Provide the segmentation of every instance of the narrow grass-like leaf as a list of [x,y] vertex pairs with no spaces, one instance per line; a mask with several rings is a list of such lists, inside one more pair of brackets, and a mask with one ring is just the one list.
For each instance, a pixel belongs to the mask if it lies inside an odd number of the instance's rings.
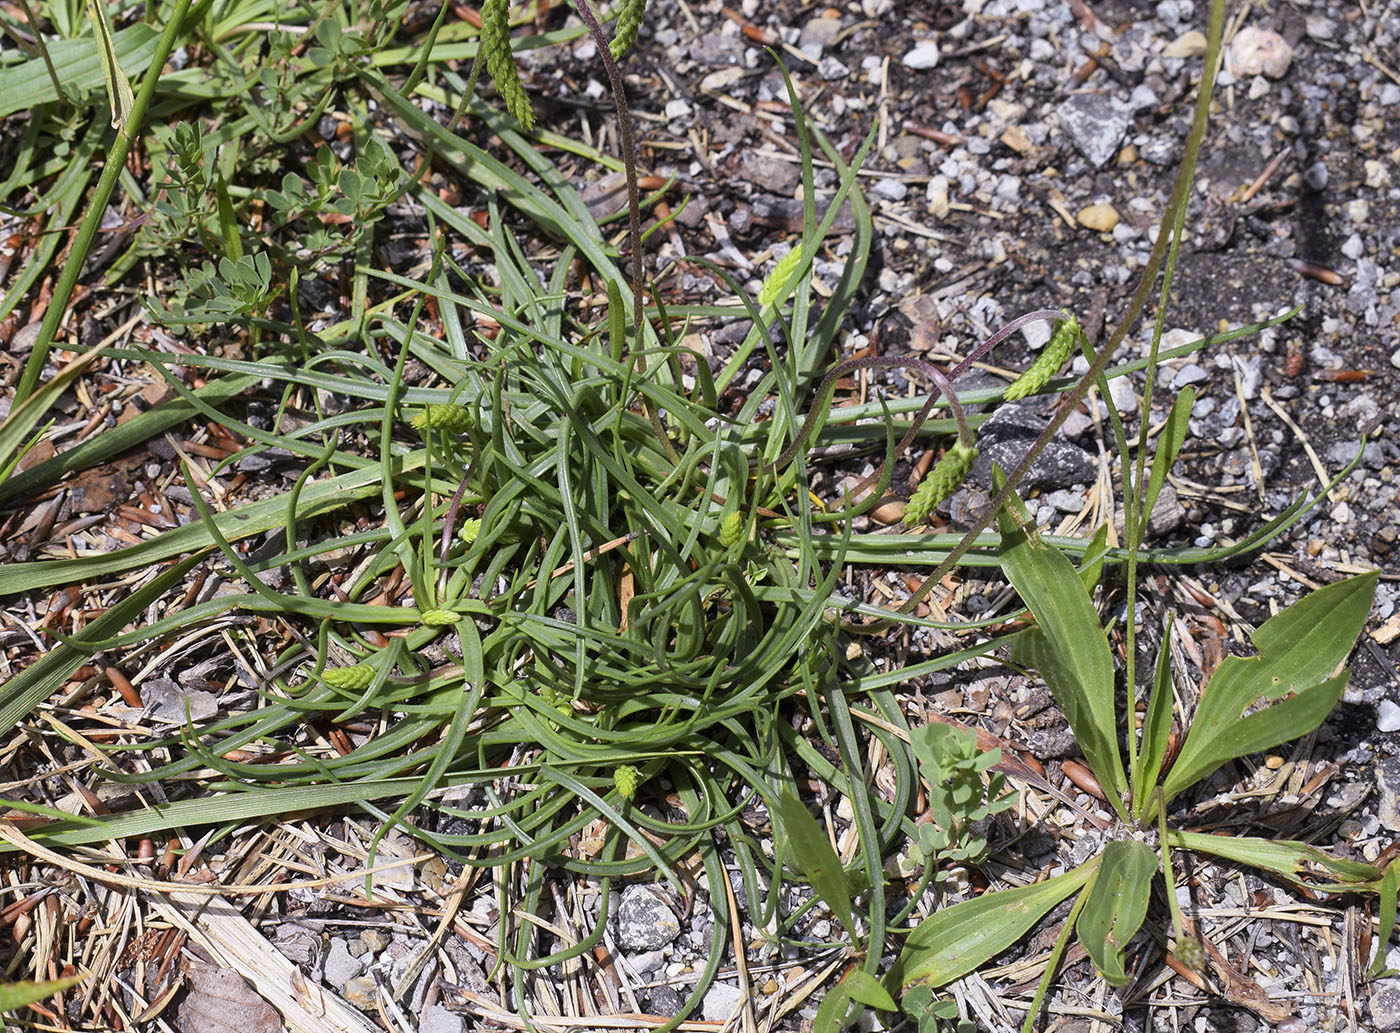
[[1170,845],[1176,849],[1192,850],[1272,872],[1314,892],[1337,893],[1360,892],[1379,892],[1385,872],[1370,864],[1334,857],[1312,845],[1292,840],[1272,840],[1169,829],[1167,838]]
[[[0,686],[0,732],[6,733],[28,714],[32,708],[56,691],[91,655],[79,646],[61,644],[50,650],[23,671]],[[206,552],[189,557],[114,604],[104,613],[81,630],[75,641],[101,640],[117,634],[128,623],[138,619],[145,608],[159,599],[182,579],[186,573],[205,558]]]
[[[130,570],[216,544],[201,523],[196,522],[168,531],[139,544],[99,556],[84,556],[77,559],[33,561],[0,566],[0,597],[38,588],[64,584],[79,578],[92,579]],[[379,491],[379,470],[365,468],[308,485],[301,495],[298,517],[304,519],[339,508]],[[214,515],[213,524],[227,541],[235,541],[285,526],[287,517],[285,499],[279,495]],[[422,465],[422,452],[403,458],[398,468],[404,474]]]
[[1170,646],[1172,627],[1168,620],[1159,649],[1152,689],[1142,729],[1141,750],[1138,755],[1136,768],[1131,774],[1134,814],[1140,817],[1145,813],[1155,788],[1168,747],[1173,709],[1173,689],[1171,673]]
[[1150,515],[1168,475],[1187,437],[1189,419],[1195,399],[1195,389],[1188,385],[1176,397],[1158,440],[1148,480],[1141,517],[1145,521]]
[[84,353],[69,363],[37,392],[27,398],[13,409],[0,424],[0,465],[4,465],[24,444],[36,425],[46,416],[51,406],[72,383],[105,349],[100,345]]
[[1097,869],[1097,858],[1079,867],[1041,883],[1010,890],[989,891],[972,900],[938,910],[912,931],[890,975],[904,989],[917,985],[940,986],[969,973],[1025,935],[1049,911],[1084,885]]
[[[199,410],[176,397],[109,429],[99,432],[76,446],[0,481],[0,503],[39,491],[70,473],[88,468],[151,438],[187,420]],[[217,378],[195,391],[195,395],[207,404],[214,405],[239,394],[260,380],[256,375]],[[4,454],[5,444],[0,442],[0,455]]]
[[1111,805],[1122,814],[1125,780],[1118,747],[1112,658],[1098,616],[1077,572],[1064,554],[1040,540],[1029,537],[1005,510],[1001,517],[1002,546],[1000,555],[1005,573],[1037,620],[1037,628],[1021,640],[1021,657],[1040,672],[1060,706]]
[[1126,985],[1130,977],[1124,968],[1124,949],[1145,918],[1151,891],[1151,884],[1158,867],[1158,856],[1142,842],[1127,840],[1110,842],[1103,853],[1099,869],[1078,918],[1076,931],[1081,943],[1102,975],[1115,986]]
[[1386,974],[1386,960],[1388,943],[1396,925],[1397,909],[1400,903],[1397,899],[1400,894],[1400,858],[1395,858],[1387,866],[1378,890],[1377,913],[1378,928],[1375,940],[1377,947],[1376,956],[1367,973],[1368,977],[1374,979]]
[[[1372,571],[1317,590],[1268,620],[1250,637],[1259,654],[1249,658],[1229,656],[1217,668],[1202,695],[1183,746],[1163,786],[1167,801],[1229,760],[1306,734],[1320,724],[1341,696],[1347,675],[1323,681],[1350,653],[1368,615],[1379,575]],[[1272,704],[1244,718],[1245,710],[1259,702]]]
[[0,1012],[10,1012],[31,1003],[43,1000],[78,984],[89,977],[89,972],[50,981],[34,982],[14,982],[0,983]]

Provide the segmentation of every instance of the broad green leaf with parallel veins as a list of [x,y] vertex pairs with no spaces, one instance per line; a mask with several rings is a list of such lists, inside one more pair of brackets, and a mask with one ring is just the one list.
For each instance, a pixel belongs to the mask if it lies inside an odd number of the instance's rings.
[[846,879],[841,863],[826,835],[807,809],[789,788],[785,788],[779,799],[777,814],[787,838],[787,848],[791,861],[803,871],[817,893],[832,911],[853,941],[857,940]]
[[[42,59],[35,57],[23,62],[0,68],[0,117],[58,99]],[[92,39],[80,38],[49,43],[48,50],[58,76],[70,94],[103,86],[106,81],[103,61]],[[112,34],[110,56],[118,70],[125,74],[137,73],[147,68],[155,53],[159,32],[142,21]]]
[[1097,858],[1077,868],[1041,883],[1012,890],[988,892],[974,899],[939,910],[913,930],[891,973],[903,988],[921,985],[938,987],[965,975],[1015,943],[1059,903],[1083,887],[1097,869]]
[[[1186,740],[1163,786],[1167,801],[1232,759],[1300,737],[1317,727],[1340,699],[1348,674],[1328,678],[1350,652],[1368,616],[1378,579],[1377,571],[1342,581],[1315,591],[1268,620],[1250,638],[1259,655],[1248,658],[1228,656],[1215,671],[1202,695]],[[1271,705],[1244,717],[1246,710],[1260,701]]]
[[1017,522],[1004,511],[1000,518],[1002,568],[1037,620],[1037,627],[1023,636],[1018,651],[1021,659],[1040,672],[1063,711],[1084,754],[1112,806],[1122,814],[1126,786],[1118,746],[1113,665],[1106,638],[1093,605],[1078,573],[1065,555],[1038,539],[1029,539]]
[[1079,938],[1095,965],[1109,982],[1119,986],[1126,985],[1130,978],[1124,968],[1124,949],[1145,918],[1153,879],[1158,867],[1158,855],[1143,843],[1129,840],[1110,842],[1105,849],[1098,873],[1087,893],[1087,898],[1075,926]]

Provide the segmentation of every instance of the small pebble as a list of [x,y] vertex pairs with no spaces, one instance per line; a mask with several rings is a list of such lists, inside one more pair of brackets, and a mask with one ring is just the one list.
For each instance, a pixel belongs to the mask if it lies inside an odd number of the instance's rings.
[[1208,372],[1200,366],[1194,363],[1190,363],[1177,372],[1172,381],[1172,388],[1178,390],[1183,387],[1205,381],[1209,376]]
[[1383,699],[1378,706],[1377,729],[1383,732],[1394,732],[1400,730],[1400,706],[1390,699]]
[[927,40],[920,43],[905,54],[902,60],[904,65],[911,69],[919,70],[932,69],[938,64],[940,54],[937,43],[931,40]]
[[1078,213],[1077,220],[1088,229],[1098,232],[1110,232],[1118,223],[1120,218],[1119,214],[1111,204],[1101,202],[1087,206]]
[[1237,33],[1230,45],[1225,66],[1238,79],[1246,79],[1260,74],[1276,79],[1286,75],[1294,53],[1282,36],[1275,32],[1250,26]]
[[1197,30],[1190,30],[1179,37],[1166,47],[1163,52],[1163,57],[1175,59],[1186,59],[1202,56],[1207,50],[1207,41],[1205,35]]
[[896,202],[904,200],[908,192],[907,186],[899,180],[886,178],[877,181],[873,189],[876,194],[883,199]]

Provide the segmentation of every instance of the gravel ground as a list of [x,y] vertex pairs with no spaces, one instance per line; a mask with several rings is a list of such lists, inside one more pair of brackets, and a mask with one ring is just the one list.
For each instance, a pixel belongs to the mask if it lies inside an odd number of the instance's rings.
[[[865,287],[848,322],[841,354],[962,353],[1017,314],[1046,307],[1072,311],[1099,343],[1125,306],[1152,242],[1187,131],[1206,8],[1190,1],[862,0],[839,8],[746,0],[735,10],[712,3],[653,4],[640,45],[625,63],[648,171],[675,175],[691,200],[648,256],[669,298],[718,300],[715,281],[684,257],[701,254],[735,270],[752,288],[798,238],[800,171],[783,81],[762,46],[776,46],[797,79],[807,114],[849,158],[873,123],[878,137],[860,184],[874,211],[877,238]],[[1314,492],[1364,448],[1355,471],[1304,520],[1260,554],[1151,575],[1144,626],[1176,611],[1186,679],[1306,589],[1379,565],[1384,574],[1344,703],[1314,737],[1226,770],[1202,797],[1192,822],[1309,839],[1350,858],[1388,859],[1400,825],[1400,477],[1400,59],[1400,4],[1253,1],[1231,12],[1229,48],[1177,272],[1165,346],[1302,308],[1290,322],[1168,364],[1161,402],[1189,384],[1199,393],[1170,500],[1154,521],[1154,544],[1208,547],[1240,540],[1303,492]],[[1053,1003],[1059,1033],[1106,1029],[1287,1032],[1400,1029],[1400,979],[1363,981],[1373,901],[1309,899],[1256,875],[1201,864],[1191,875],[1190,901],[1204,930],[1248,980],[1203,992],[1168,972],[1128,1008],[1072,953]],[[280,895],[251,919],[282,956],[361,1011],[366,1025],[440,1033],[520,1027],[494,969],[495,888],[463,886],[440,860],[376,884],[388,903],[376,914],[328,894]],[[676,1015],[716,931],[704,879],[689,911],[658,887],[634,883],[618,890],[598,967],[519,981],[536,1016],[589,1012]],[[998,856],[1045,870],[1088,848],[1099,803],[1070,783],[1074,741],[1042,690],[994,661],[908,686],[909,712],[956,718],[1039,759],[1047,781],[1073,802]],[[696,1016],[720,1023],[748,1003],[762,1029],[809,1029],[833,954],[760,951],[761,931],[746,924],[747,976],[729,961]],[[522,71],[544,125],[612,147],[611,111],[591,41],[522,57]],[[1042,525],[1071,525],[1090,508],[1105,462],[1102,420],[1086,409],[1056,443],[1031,500]],[[979,1029],[1016,1028],[1001,999],[1029,997],[1012,963],[1049,945],[1039,936],[954,992]],[[374,825],[347,817],[278,848],[334,866],[361,863]],[[983,449],[1025,438],[1047,405],[1004,407],[981,430]],[[603,901],[596,885],[560,883],[557,912],[586,929]],[[916,662],[946,643],[924,632],[873,645],[876,663]],[[1001,587],[967,579],[952,601],[969,617],[1006,605]],[[1047,336],[1042,325],[1016,336],[991,357],[998,367],[1022,369]],[[850,244],[851,221],[839,216],[815,275],[833,285]],[[902,575],[879,572],[854,584],[887,600],[910,590]],[[837,464],[818,467],[813,487],[835,499],[841,478],[869,471]],[[856,384],[902,397],[927,386],[893,373]],[[723,356],[734,331],[700,325],[695,343]],[[953,530],[978,499],[976,482],[945,508]],[[833,938],[830,918],[816,911],[806,931],[815,942]],[[379,856],[411,856],[414,845],[388,836]],[[1129,405],[1142,382],[1116,381],[1115,402]],[[135,943],[124,973],[140,989],[142,959]],[[1147,346],[1141,328],[1128,341],[1134,356]],[[424,941],[446,931],[427,962]],[[839,832],[850,815],[832,802]],[[819,190],[836,177],[819,168]]]
[[[849,158],[873,121],[879,135],[860,182],[875,215],[878,242],[842,355],[965,350],[1021,312],[1052,306],[1074,312],[1100,342],[1125,306],[1156,234],[1189,123],[1207,5],[1181,0],[1057,4],[1054,0],[867,1],[836,7],[745,1],[737,10],[702,3],[650,11],[647,36],[626,67],[654,169],[677,174],[692,200],[654,261],[685,292],[703,298],[709,282],[677,260],[696,253],[741,271],[753,289],[794,238],[801,186],[783,82],[760,44],[775,45],[797,78],[806,113]],[[1396,4],[1252,3],[1229,12],[1229,46],[1180,256],[1164,347],[1302,308],[1291,322],[1167,364],[1153,424],[1186,384],[1199,393],[1172,500],[1153,522],[1158,544],[1213,546],[1240,540],[1303,492],[1316,493],[1364,447],[1358,468],[1307,517],[1260,554],[1176,571],[1148,608],[1186,610],[1190,632],[1220,651],[1309,588],[1379,565],[1384,574],[1344,703],[1313,739],[1234,770],[1213,788],[1272,789],[1263,824],[1359,858],[1385,857],[1400,828],[1400,614],[1396,614],[1400,519],[1400,196],[1400,10]],[[1363,983],[1332,946],[1355,945],[1358,901],[1321,905],[1322,930],[1261,919],[1224,928],[1212,909],[1268,900],[1297,906],[1296,897],[1268,880],[1211,869],[1196,872],[1196,906],[1275,1006],[1252,1008],[1175,983],[1122,1017],[1127,1029],[1286,1030],[1400,1029],[1400,982]],[[1074,745],[1057,712],[1011,671],[995,668],[917,687],[911,700],[1028,747],[1057,775]],[[1101,428],[1089,412],[1069,426],[1036,497],[1040,522],[1054,526],[1084,510],[1100,458]],[[581,40],[572,57],[546,56],[534,70],[547,97],[557,76],[587,84],[593,44]],[[1083,964],[1068,971],[1063,1002],[1115,1006]],[[1044,405],[997,413],[981,444],[1014,438]],[[994,355],[997,364],[1021,369],[1047,335],[1033,328]],[[973,979],[963,998],[984,1028],[1004,1028],[988,993]],[[849,225],[839,220],[816,275],[834,285]],[[890,662],[934,650],[938,640],[918,635],[887,644]],[[692,962],[679,935],[657,977]],[[968,614],[993,605],[972,581],[960,597]],[[894,374],[871,382],[902,396],[914,388]],[[1057,1030],[1095,1029],[1091,1019],[1059,1015]],[[818,473],[818,490],[867,469]],[[719,330],[703,342],[720,353],[734,336]],[[1143,354],[1149,333],[1139,328],[1126,347]],[[1134,402],[1126,380],[1114,386],[1119,405]],[[976,498],[953,498],[951,521]],[[1207,610],[1230,628],[1212,636]],[[1229,793],[1201,808],[1217,817]]]

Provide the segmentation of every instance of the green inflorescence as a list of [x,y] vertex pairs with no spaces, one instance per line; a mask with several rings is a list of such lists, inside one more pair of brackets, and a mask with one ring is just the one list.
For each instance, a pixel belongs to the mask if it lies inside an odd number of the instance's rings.
[[430,429],[443,431],[449,434],[458,434],[467,432],[472,427],[472,415],[466,407],[453,404],[429,405],[420,410],[412,417],[411,424],[415,429],[422,431]]
[[532,129],[534,120],[531,104],[519,77],[515,60],[511,48],[509,22],[509,0],[485,0],[480,11],[482,23],[480,42],[487,69],[506,108],[526,130]]
[[613,59],[618,61],[629,50],[636,41],[645,10],[647,0],[624,0],[618,15],[613,37],[609,45],[609,50]]
[[798,266],[802,258],[803,249],[800,245],[793,248],[783,257],[765,280],[760,290],[758,302],[764,306],[772,304],[778,299],[786,283]]
[[433,627],[449,626],[458,623],[462,618],[462,614],[452,610],[437,608],[421,611],[420,620],[422,624]]
[[966,477],[977,455],[977,448],[973,445],[966,445],[959,441],[948,451],[934,468],[921,482],[906,504],[904,518],[906,525],[923,524],[935,508],[955,491]]
[[727,515],[721,523],[718,535],[720,544],[726,549],[730,548],[744,538],[744,523],[742,515],[738,512],[734,512]]
[[614,784],[620,796],[625,800],[632,800],[640,783],[640,776],[638,770],[633,765],[621,765],[614,770]]
[[1076,319],[1071,317],[1058,324],[1045,348],[1028,369],[1007,388],[1003,396],[1008,401],[1020,399],[1040,391],[1070,358],[1077,344],[1080,330]]
[[324,669],[321,676],[324,683],[333,688],[359,690],[367,689],[372,683],[376,673],[374,668],[367,664],[358,664],[351,666]]

